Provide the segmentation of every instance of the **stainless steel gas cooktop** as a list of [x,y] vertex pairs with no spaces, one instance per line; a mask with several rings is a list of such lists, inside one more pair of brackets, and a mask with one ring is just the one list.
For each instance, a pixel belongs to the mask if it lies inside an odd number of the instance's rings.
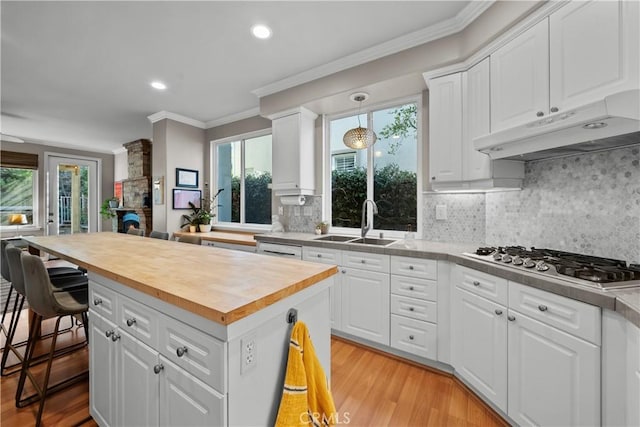
[[527,248],[520,246],[506,246],[504,247],[482,247],[477,249],[475,253],[469,253],[465,255],[491,263],[531,272],[582,285],[604,290],[634,287],[640,287],[640,264],[628,264],[624,261],[591,256],[549,249]]

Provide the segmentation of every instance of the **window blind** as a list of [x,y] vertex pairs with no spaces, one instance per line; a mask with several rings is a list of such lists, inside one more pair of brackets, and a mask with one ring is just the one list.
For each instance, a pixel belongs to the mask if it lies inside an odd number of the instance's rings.
[[16,152],[1,150],[0,153],[0,165],[3,167],[8,167],[28,169],[38,169],[38,155],[36,154]]

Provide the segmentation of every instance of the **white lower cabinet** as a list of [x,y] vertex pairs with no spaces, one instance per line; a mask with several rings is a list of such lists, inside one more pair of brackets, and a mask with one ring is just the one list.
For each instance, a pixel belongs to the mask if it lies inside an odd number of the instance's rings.
[[[342,303],[341,292],[342,274],[333,275],[333,284],[329,289],[331,311],[330,315],[331,321],[331,329],[341,331],[342,329]],[[315,262],[325,264],[340,265],[342,258],[342,251],[328,248],[303,246],[302,251],[302,258],[304,261]]]
[[[600,311],[597,307],[539,290],[511,282],[498,285],[494,300],[476,294],[483,291],[482,284],[468,287],[463,279],[474,272],[465,267],[457,266],[453,275],[454,291],[453,303],[452,356],[456,372],[519,425],[600,425]],[[502,286],[508,289],[508,307],[495,301],[504,301]],[[514,308],[532,311],[526,315]],[[561,319],[574,319],[570,323]]]
[[390,287],[389,274],[368,271],[347,267],[341,267],[342,285],[341,301],[342,305],[342,331],[363,338],[389,346],[389,307]]
[[91,378],[90,385],[90,413],[100,426],[116,425],[116,358],[115,354],[116,349],[107,333],[116,329],[115,325],[100,316],[92,309],[89,315],[89,340],[90,344],[89,359],[89,365]]

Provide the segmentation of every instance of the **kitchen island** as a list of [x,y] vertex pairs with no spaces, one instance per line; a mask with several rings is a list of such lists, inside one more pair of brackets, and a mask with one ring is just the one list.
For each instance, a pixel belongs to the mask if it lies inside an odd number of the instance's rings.
[[90,337],[90,412],[99,425],[261,425],[274,423],[282,390],[290,328],[289,309],[296,309],[298,319],[306,323],[326,374],[330,375],[330,351],[329,290],[337,267],[292,260],[284,260],[248,253],[114,233],[94,233],[27,238],[31,247],[57,256],[87,269],[89,273]]

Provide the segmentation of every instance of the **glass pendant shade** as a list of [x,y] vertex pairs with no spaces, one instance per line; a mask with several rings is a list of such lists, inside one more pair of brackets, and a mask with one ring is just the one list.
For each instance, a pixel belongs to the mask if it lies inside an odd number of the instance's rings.
[[376,134],[372,130],[359,126],[346,132],[343,138],[343,143],[348,147],[352,149],[365,149],[371,146],[376,142],[377,138]]

